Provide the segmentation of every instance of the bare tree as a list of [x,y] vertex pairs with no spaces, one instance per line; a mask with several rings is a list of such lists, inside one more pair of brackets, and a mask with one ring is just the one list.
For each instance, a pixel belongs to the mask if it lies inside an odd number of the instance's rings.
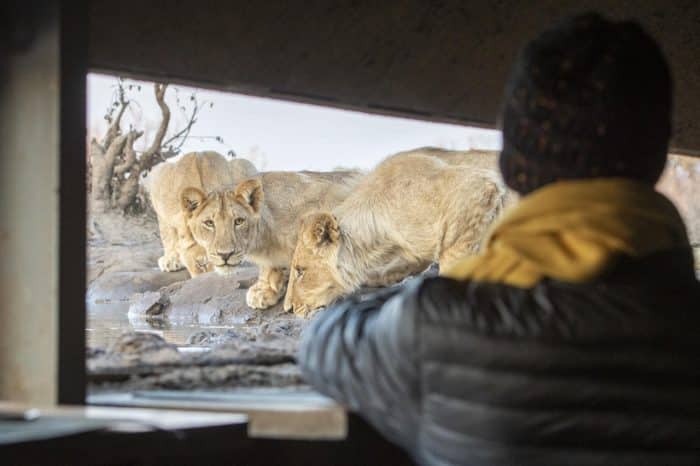
[[[154,83],[154,93],[161,115],[157,130],[150,144],[141,153],[134,149],[134,143],[144,135],[144,131],[130,127],[127,132],[122,130],[122,120],[126,110],[133,103],[127,96],[127,91],[139,85],[127,84],[120,77],[114,101],[110,106],[105,116],[110,126],[100,142],[94,137],[90,143],[88,158],[88,179],[92,209],[99,212],[117,210],[127,213],[139,213],[145,208],[144,197],[139,180],[156,165],[179,154],[186,140],[191,137],[191,131],[202,108],[206,105],[213,106],[212,102],[198,102],[196,94],[190,94],[188,105],[182,104],[176,89],[176,102],[185,119],[183,127],[167,139],[166,136],[171,119],[171,111],[164,99],[168,84]],[[223,144],[223,139],[218,136],[210,137]],[[197,137],[201,139],[209,139],[209,137]]]

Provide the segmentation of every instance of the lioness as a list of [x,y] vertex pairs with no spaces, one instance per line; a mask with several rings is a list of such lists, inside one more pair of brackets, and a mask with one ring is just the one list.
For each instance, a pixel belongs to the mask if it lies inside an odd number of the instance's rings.
[[498,160],[499,151],[480,150],[457,151],[428,146],[419,148],[401,152],[395,154],[392,156],[411,155],[423,155],[435,157],[451,165],[467,165],[473,169],[483,169],[490,170],[499,173]]
[[237,158],[228,160],[218,153],[210,151],[188,153],[174,163],[161,163],[153,169],[146,184],[158,221],[160,236],[164,250],[163,256],[159,258],[158,265],[161,271],[176,271],[185,267],[192,277],[212,269],[208,263],[204,249],[195,242],[187,225],[181,208],[180,195],[181,190],[188,187],[194,187],[207,192],[234,185],[238,182],[257,173],[252,163],[247,160]]
[[393,155],[381,163],[358,186],[344,202],[331,211],[314,213],[303,217],[291,265],[289,281],[284,307],[301,315],[323,306],[369,282],[387,284],[427,268],[434,261],[447,268],[464,256],[477,252],[487,228],[500,214],[506,201],[507,191],[496,171],[470,166],[468,157],[460,159],[454,151],[449,155],[456,159],[445,161],[442,157],[428,154],[422,149]]
[[276,304],[285,291],[289,264],[296,243],[297,225],[303,213],[320,209],[331,209],[344,200],[362,176],[358,171],[321,173],[315,172],[268,172],[241,182],[233,189],[221,190],[207,194],[197,187],[186,188],[181,195],[182,209],[194,238],[205,250],[217,273],[227,274],[246,257],[259,267],[258,281],[248,290],[246,297],[247,304],[252,308],[263,309]]

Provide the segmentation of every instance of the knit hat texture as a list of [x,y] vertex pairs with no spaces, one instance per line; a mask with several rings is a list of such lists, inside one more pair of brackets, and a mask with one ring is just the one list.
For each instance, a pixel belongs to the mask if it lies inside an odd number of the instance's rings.
[[569,18],[542,33],[525,47],[518,56],[506,87],[502,117],[503,149],[500,158],[501,171],[508,186],[523,194],[557,180],[603,177],[619,177],[632,178],[653,184],[659,179],[665,165],[671,129],[671,79],[668,65],[658,44],[635,22],[611,22],[593,12]]

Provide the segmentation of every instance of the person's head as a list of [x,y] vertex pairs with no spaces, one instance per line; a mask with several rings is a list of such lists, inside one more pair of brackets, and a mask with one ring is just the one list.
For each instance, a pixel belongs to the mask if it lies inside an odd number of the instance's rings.
[[500,158],[500,168],[508,186],[523,195],[554,181],[603,177],[624,177],[655,184],[662,172],[666,161],[671,128],[672,91],[669,67],[658,45],[639,25],[633,22],[611,22],[591,12],[566,19],[545,31],[525,46],[516,60],[506,88],[502,113],[503,147]]

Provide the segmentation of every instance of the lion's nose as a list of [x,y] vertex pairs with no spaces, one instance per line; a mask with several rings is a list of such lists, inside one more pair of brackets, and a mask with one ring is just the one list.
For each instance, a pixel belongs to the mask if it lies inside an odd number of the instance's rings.
[[217,255],[225,262],[227,262],[229,258],[233,255],[234,255],[235,251],[230,251],[228,252],[217,252]]

